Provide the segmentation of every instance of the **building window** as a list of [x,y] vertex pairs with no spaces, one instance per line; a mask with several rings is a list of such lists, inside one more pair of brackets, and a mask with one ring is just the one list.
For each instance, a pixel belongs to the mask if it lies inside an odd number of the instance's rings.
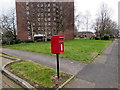
[[38,22],[39,27],[40,26],[40,22]]
[[31,38],[31,34],[29,30],[28,32],[28,38],[30,41]]
[[29,2],[26,2],[27,7],[29,4]]
[[51,28],[49,27],[46,29],[51,30]]
[[29,10],[29,7],[27,5],[26,9]]
[[47,21],[47,18],[45,18],[45,21]]
[[38,21],[40,21],[40,18],[38,18]]
[[33,7],[33,4],[31,4],[31,7]]
[[40,27],[38,27],[38,30],[40,30]]
[[44,31],[44,27],[42,27],[43,32]]
[[30,23],[31,22],[27,21],[27,24],[30,25]]
[[40,13],[38,13],[38,18],[40,15]]
[[60,18],[62,19],[64,17],[61,16]]
[[61,16],[62,15],[62,11],[60,11]]
[[44,7],[46,7],[46,2],[44,2]]
[[41,4],[41,7],[43,7],[43,4]]
[[54,21],[56,21],[56,18],[54,16]]
[[34,26],[33,28],[34,32],[36,29]]
[[35,13],[32,14],[35,15]]
[[54,16],[56,16],[56,13],[53,13]]
[[51,24],[49,21],[48,23],[49,27]]
[[30,30],[30,27],[28,25],[27,29]]
[[28,16],[30,14],[28,10],[27,13]]
[[49,16],[48,21],[50,21],[50,17]]
[[50,13],[48,13],[48,16],[50,16]]
[[37,7],[40,7],[39,3],[38,5],[37,3]]
[[33,26],[35,26],[35,23],[33,23]]
[[53,11],[56,11],[56,8],[53,8]]
[[44,23],[42,23],[42,26],[44,26]]
[[56,7],[56,5],[57,4],[53,3],[53,7]]
[[56,23],[54,21],[54,26],[56,26]]
[[37,9],[38,13],[40,12],[40,9]]
[[[47,32],[50,34],[51,34],[51,32]],[[49,30],[50,30],[50,29],[49,28]]]
[[56,27],[52,28],[56,31]]
[[43,16],[43,13],[41,13],[41,16]]
[[27,17],[27,20],[29,20],[29,17]]
[[47,22],[46,21],[45,26],[47,26]]
[[47,13],[43,14],[46,16],[47,16]]
[[48,3],[48,7],[50,7],[50,3]]
[[48,12],[50,12],[50,8],[48,8]]
[[43,18],[40,19],[43,20]]

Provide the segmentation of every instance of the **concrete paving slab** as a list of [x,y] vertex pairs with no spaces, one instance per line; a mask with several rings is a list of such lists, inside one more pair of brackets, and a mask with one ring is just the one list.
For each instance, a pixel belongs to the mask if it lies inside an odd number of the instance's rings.
[[105,63],[107,59],[107,56],[105,55],[101,55],[97,57],[93,62],[94,63],[106,64]]
[[119,85],[118,86],[119,90],[120,90],[120,40],[119,38],[118,47],[118,83]]
[[69,83],[69,84],[64,87],[65,88],[94,88],[95,87],[95,83],[90,82],[80,79],[76,78]]
[[[21,86],[17,84],[13,81],[4,75],[0,72],[0,82],[1,80],[0,84],[1,88],[0,86],[0,90],[3,88],[17,88],[15,89],[20,88],[22,89],[22,87]],[[3,61],[1,62],[1,66],[0,71],[2,67],[3,66],[5,65],[9,62],[13,62],[11,60],[4,58],[0,58],[0,61]]]
[[[0,90],[2,89],[2,76],[0,72]],[[0,71],[2,68],[2,57],[0,57]]]

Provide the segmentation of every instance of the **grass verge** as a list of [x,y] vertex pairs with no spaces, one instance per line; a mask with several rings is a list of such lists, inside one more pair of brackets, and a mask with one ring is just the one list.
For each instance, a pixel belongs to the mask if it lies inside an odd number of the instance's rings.
[[[112,42],[113,41],[101,40],[97,40],[81,39],[74,39],[76,40],[65,41],[65,50],[64,54],[61,54],[60,57],[74,60],[79,61],[88,62],[92,61],[92,59],[101,53],[106,46]],[[40,53],[52,55],[50,49],[51,49],[50,46],[50,42],[39,42],[37,43],[29,43],[21,44],[11,45],[3,46],[3,48],[6,48],[15,49],[29,51]]]
[[6,65],[6,69],[17,76],[25,80],[35,87],[36,88],[56,88],[63,83],[69,78],[70,78],[71,75],[65,74],[67,73],[60,72],[60,79],[58,80],[56,75],[56,71],[52,69],[42,65],[28,61],[24,60],[21,60],[23,61],[13,63],[8,65],[7,67]]

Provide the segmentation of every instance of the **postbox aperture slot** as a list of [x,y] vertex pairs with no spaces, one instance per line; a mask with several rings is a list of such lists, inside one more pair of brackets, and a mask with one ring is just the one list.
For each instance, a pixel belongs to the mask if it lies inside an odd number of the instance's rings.
[[60,39],[64,39],[64,37],[60,37]]

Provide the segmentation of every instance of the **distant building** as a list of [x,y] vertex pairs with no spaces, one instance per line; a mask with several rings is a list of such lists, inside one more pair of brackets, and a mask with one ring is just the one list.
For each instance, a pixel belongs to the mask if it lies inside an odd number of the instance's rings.
[[73,40],[74,38],[74,2],[16,2],[16,6],[17,24],[18,38],[22,40],[33,40],[33,38],[40,37],[45,37],[49,38],[53,35],[58,34],[64,34],[65,38],[65,40]]
[[81,31],[83,32],[78,32],[78,37],[83,38],[90,38],[95,36],[96,35],[92,32],[88,31]]

